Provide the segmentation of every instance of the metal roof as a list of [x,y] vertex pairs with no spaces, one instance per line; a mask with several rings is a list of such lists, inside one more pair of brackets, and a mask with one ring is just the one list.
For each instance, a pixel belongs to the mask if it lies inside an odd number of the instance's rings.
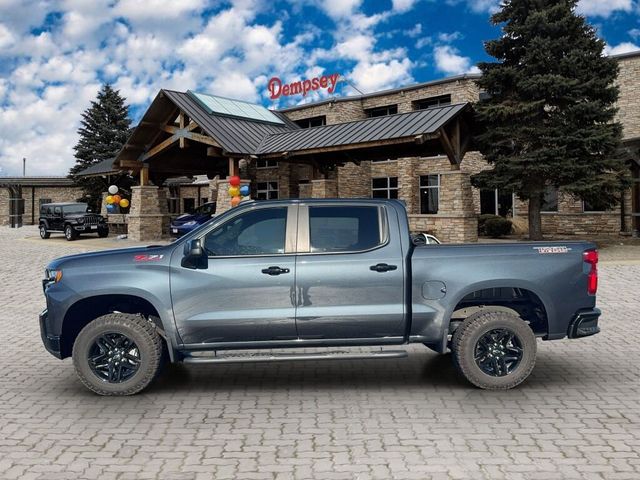
[[0,186],[12,185],[11,186],[19,185],[27,187],[71,187],[75,185],[73,180],[67,177],[57,176],[52,176],[48,177],[42,176],[38,176],[34,177],[0,177]]
[[120,172],[113,165],[116,158],[111,158],[99,162],[77,173],[76,176],[85,177],[91,176],[106,175],[115,174]]
[[187,93],[168,90],[162,90],[168,99],[181,109],[191,118],[212,138],[217,141],[225,152],[229,154],[254,154],[264,137],[271,134],[289,131],[293,129],[300,129],[297,125],[278,112],[271,112],[283,121],[284,125],[279,125],[209,113],[194,99]]
[[257,150],[257,154],[300,151],[326,147],[332,147],[398,139],[427,134],[434,134],[470,106],[469,102],[425,109],[411,112],[371,118],[357,121],[322,126],[276,134],[272,134],[265,138]]

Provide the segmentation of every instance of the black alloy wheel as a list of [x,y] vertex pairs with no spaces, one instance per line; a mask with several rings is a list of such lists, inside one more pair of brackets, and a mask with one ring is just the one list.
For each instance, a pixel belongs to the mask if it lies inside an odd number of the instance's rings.
[[39,227],[39,232],[40,236],[42,239],[46,239],[50,238],[50,233],[49,233],[45,224],[41,224]]
[[78,235],[77,233],[71,225],[66,225],[64,232],[66,240],[68,241],[72,241],[76,239]]
[[497,328],[487,332],[479,338],[475,345],[474,358],[476,363],[481,370],[488,375],[496,377],[502,377],[511,374],[517,368],[521,361],[523,356],[523,349],[522,342],[519,338],[516,333],[506,328]]
[[140,352],[135,342],[128,337],[120,333],[103,333],[95,339],[88,352],[88,362],[92,372],[99,378],[104,381],[110,383],[121,383],[133,377],[138,370],[141,362]]

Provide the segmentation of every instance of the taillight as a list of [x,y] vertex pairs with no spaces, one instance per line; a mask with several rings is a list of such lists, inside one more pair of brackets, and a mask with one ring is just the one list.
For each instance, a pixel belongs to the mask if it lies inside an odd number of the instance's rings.
[[598,251],[594,249],[583,252],[583,260],[590,265],[590,270],[588,274],[587,290],[589,295],[595,295],[597,291],[598,283],[597,262],[598,264]]

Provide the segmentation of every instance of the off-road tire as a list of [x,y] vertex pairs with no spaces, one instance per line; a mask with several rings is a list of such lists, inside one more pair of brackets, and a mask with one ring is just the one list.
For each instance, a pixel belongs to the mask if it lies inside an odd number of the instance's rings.
[[[460,373],[471,383],[480,388],[490,390],[505,390],[515,387],[524,381],[530,374],[535,364],[537,346],[536,337],[527,323],[515,314],[502,311],[485,310],[469,316],[455,331],[451,343],[453,361]],[[495,329],[507,329],[516,335],[522,346],[522,358],[513,371],[503,376],[493,376],[484,372],[475,360],[475,351],[478,340],[484,335]]]
[[46,225],[47,224],[42,223],[39,227],[39,233],[41,238],[44,239],[49,239],[50,237],[50,233],[47,228]]
[[65,237],[67,241],[73,241],[77,239],[78,238],[78,234],[75,230],[71,225],[67,224],[65,227],[64,232]]
[[[75,341],[72,355],[76,373],[83,384],[92,391],[100,395],[111,396],[123,396],[136,394],[146,388],[159,374],[166,356],[164,342],[159,335],[154,324],[142,316],[122,313],[110,313],[94,320],[82,329]],[[117,333],[125,336],[134,341],[140,353],[140,366],[132,377],[120,383],[111,383],[102,379],[92,371],[88,358],[89,350],[99,336],[106,333]]]
[[106,238],[109,234],[109,230],[107,229],[98,229],[98,237],[101,238]]

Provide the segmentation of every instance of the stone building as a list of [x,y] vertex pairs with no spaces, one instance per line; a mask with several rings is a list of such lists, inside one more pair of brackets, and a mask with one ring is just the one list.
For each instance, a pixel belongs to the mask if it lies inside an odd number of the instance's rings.
[[73,181],[66,177],[0,177],[0,225],[10,225],[10,198],[22,198],[22,224],[27,225],[37,224],[39,219],[39,208],[42,203],[65,202],[74,202],[81,198],[83,193],[81,188],[74,186]]
[[[216,196],[219,212],[230,207],[225,177],[239,174],[245,183],[251,185],[252,199],[327,197],[399,198],[406,203],[412,230],[433,232],[445,242],[463,242],[477,240],[477,215],[492,214],[526,218],[527,206],[508,191],[480,191],[471,187],[470,175],[490,167],[472,147],[472,106],[482,95],[476,84],[477,75],[462,75],[391,90],[356,96],[338,97],[272,112],[259,106],[199,93],[162,90],[152,103],[114,163],[114,167],[139,175],[141,185],[133,189],[129,235],[137,239],[160,235],[166,222],[171,189],[165,186],[166,179],[178,175],[206,175]],[[551,189],[547,192],[543,217],[544,234],[577,235],[632,233],[640,228],[640,184],[638,178],[640,151],[640,53],[617,56],[620,66],[619,118],[624,126],[624,142],[621,154],[626,156],[635,179],[634,188],[624,193],[624,202],[609,211]]]

